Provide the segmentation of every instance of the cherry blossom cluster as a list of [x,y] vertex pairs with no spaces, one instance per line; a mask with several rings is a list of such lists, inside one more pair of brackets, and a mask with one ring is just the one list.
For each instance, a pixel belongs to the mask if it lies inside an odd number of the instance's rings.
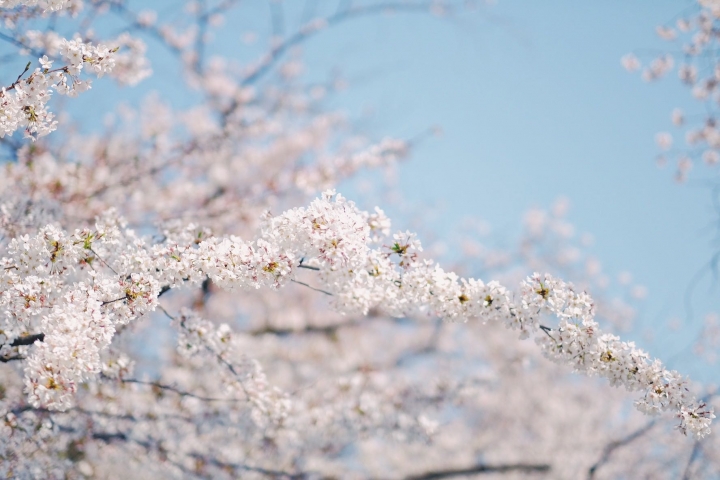
[[[62,83],[62,75],[57,72],[46,74],[38,67],[28,79],[19,81],[12,85],[10,89],[3,89],[0,95],[0,138],[10,135],[19,129],[23,129],[26,137],[36,138],[44,136],[55,130],[57,125],[54,114],[48,111],[46,105],[51,96],[51,87],[55,87]],[[67,93],[67,88],[62,88],[57,91]],[[82,84],[77,87],[81,89],[87,84]]]
[[[9,344],[27,332],[42,332],[46,337],[31,349],[26,367],[26,385],[32,404],[60,410],[68,408],[80,383],[91,379],[103,369],[100,354],[111,342],[116,329],[156,308],[161,291],[209,280],[222,289],[254,290],[263,287],[278,288],[292,281],[303,283],[298,276],[300,271],[315,271],[322,290],[332,295],[332,305],[342,313],[366,312],[371,308],[380,308],[395,316],[429,315],[451,320],[479,319],[486,323],[499,323],[519,332],[522,339],[533,335],[547,357],[583,373],[602,376],[633,391],[645,391],[644,397],[635,404],[645,414],[673,410],[681,417],[681,429],[699,437],[707,436],[713,411],[687,393],[687,381],[632,345],[602,332],[595,321],[592,298],[551,277],[536,274],[523,282],[518,303],[511,292],[498,283],[463,278],[419,256],[423,248],[413,232],[396,233],[385,244],[372,249],[371,227],[388,226],[380,211],[370,215],[331,190],[305,208],[293,208],[277,216],[266,216],[260,236],[249,242],[236,237],[213,237],[193,224],[183,229],[168,230],[160,244],[138,236],[111,215],[97,223],[94,230],[83,229],[70,234],[48,225],[36,235],[12,239],[4,260],[2,303],[7,319],[3,329]],[[180,352],[208,351],[224,362],[232,335],[227,327],[216,328],[186,312],[177,323],[181,329]],[[231,370],[261,412],[267,413],[270,405],[283,405],[259,370],[250,373]],[[544,314],[555,315],[561,322],[553,328],[540,325]]]
[[[419,262],[412,259],[412,252],[420,248],[412,234],[396,234],[389,252],[375,251],[359,274],[354,271],[331,271],[324,275],[325,287],[338,298],[334,303],[341,311],[366,311],[377,304],[393,315],[398,316],[423,312],[449,319],[479,318],[487,322],[495,321],[520,332],[521,339],[533,335],[548,358],[572,367],[576,371],[608,378],[613,385],[622,385],[630,391],[644,391],[646,395],[635,403],[638,410],[651,414],[667,411],[675,411],[681,419],[680,429],[702,438],[708,434],[713,412],[702,402],[698,402],[688,392],[687,381],[676,372],[667,370],[658,360],[650,361],[646,353],[612,335],[602,333],[595,321],[592,298],[584,292],[576,293],[572,287],[547,275],[543,277],[537,274],[525,281],[521,290],[521,304],[514,303],[508,290],[495,282],[486,283],[473,279],[462,279],[427,260]],[[540,327],[542,313],[551,313],[561,320],[557,328]],[[402,259],[396,265],[386,260],[395,254]]]
[[540,275],[536,273],[524,282],[522,290],[524,309],[530,312],[553,314],[560,320],[556,328],[539,327],[543,333],[535,336],[536,342],[541,348],[545,356],[558,363],[571,366],[573,370],[592,376],[601,376],[607,378],[611,384],[625,387],[629,391],[643,391],[645,396],[634,403],[637,409],[646,414],[655,415],[664,411],[675,411],[681,421],[679,427],[683,433],[689,432],[700,438],[710,434],[710,422],[715,416],[706,403],[697,401],[689,392],[688,381],[677,372],[666,369],[658,359],[652,360],[647,353],[637,348],[633,342],[625,342],[615,335],[603,333],[594,319],[594,308],[592,300],[585,292],[575,292],[571,286],[548,275]]
[[[57,122],[54,114],[47,109],[47,104],[52,94],[53,89],[62,95],[73,97],[91,88],[92,80],[80,78],[83,70],[99,78],[107,74],[113,77],[122,85],[134,85],[151,74],[149,63],[145,55],[146,46],[142,41],[125,33],[113,40],[95,45],[78,37],[68,40],[51,30],[43,32],[28,29],[20,43],[28,47],[23,49],[25,54],[30,47],[45,54],[39,59],[40,67],[35,69],[26,79],[22,78],[29,68],[31,63],[14,83],[0,92],[0,138],[23,128],[26,137],[36,139],[48,134],[57,128]],[[59,62],[63,66],[52,68],[55,61]]]
[[[43,53],[48,57],[53,58],[62,55],[63,60],[70,62],[69,67],[78,70],[83,69],[83,63],[88,63],[86,68],[95,73],[100,77],[106,74],[122,85],[135,85],[152,74],[149,62],[145,55],[147,47],[142,40],[125,32],[115,38],[104,40],[96,48],[77,39],[67,40],[54,31],[27,30],[23,35],[24,42],[27,47]],[[22,53],[29,54],[28,49],[23,49]],[[80,58],[84,58],[84,62],[80,62]]]
[[57,125],[53,114],[47,110],[47,104],[54,88],[59,94],[73,97],[91,87],[91,80],[80,80],[79,76],[86,64],[88,70],[99,77],[113,70],[115,66],[114,54],[116,50],[103,45],[94,46],[77,39],[73,40],[61,39],[58,52],[66,65],[53,70],[53,63],[46,55],[39,59],[41,67],[36,69],[26,80],[20,78],[8,88],[3,88],[0,97],[0,138],[11,134],[19,129],[24,129],[25,136],[35,139],[46,135],[55,130]]
[[[113,55],[117,49],[113,49],[103,44],[95,46],[84,42],[79,39],[68,40],[62,38],[59,48],[59,54],[69,64],[62,71],[66,72],[73,78],[80,74],[86,63],[88,69],[99,77],[111,71],[115,65],[115,59]],[[47,69],[51,68],[51,63],[42,65]],[[64,76],[61,83],[66,83]],[[46,58],[43,62],[47,62]]]
[[112,70],[108,72],[109,76],[113,78],[121,85],[127,85],[132,86],[137,84],[152,74],[149,61],[146,56],[146,45],[141,39],[131,36],[127,32],[108,42],[118,51],[113,55],[114,61],[114,66]]
[[[155,308],[160,289],[155,279],[136,269],[136,260],[121,255],[113,257],[114,265],[104,264],[106,269],[115,273],[113,278],[98,275],[93,265],[100,254],[106,255],[119,244],[117,226],[99,224],[96,231],[78,230],[71,236],[52,226],[41,229],[36,236],[25,236],[13,239],[8,246],[9,257],[4,258],[2,305],[8,317],[3,326],[4,336],[11,342],[29,331],[43,331],[44,337],[33,350],[26,364],[27,387],[31,403],[57,409],[66,409],[72,404],[72,395],[82,382],[97,375],[102,367],[100,355],[110,344],[116,329],[131,320]],[[124,239],[131,242],[136,241],[129,231]]]
[[[278,231],[264,229],[264,235],[253,242],[245,242],[236,238],[202,240],[202,229],[192,241],[188,241],[187,229],[176,237],[186,239],[186,245],[154,245],[150,249],[131,231],[120,232],[119,223],[97,223],[94,230],[77,230],[71,236],[50,225],[34,235],[15,238],[10,243],[5,261],[2,303],[12,321],[3,329],[9,344],[27,331],[40,329],[44,334],[43,347],[33,351],[26,368],[30,398],[33,404],[58,409],[67,409],[80,382],[101,371],[100,352],[109,345],[116,327],[155,309],[161,288],[176,286],[183,282],[196,283],[206,276],[223,288],[258,288],[262,286],[280,287],[287,280],[300,251],[330,265],[346,265],[349,258],[366,253],[366,233],[369,229],[364,216],[343,198],[329,193],[305,209],[295,209],[268,220],[268,224]],[[52,313],[43,316],[47,307]]]

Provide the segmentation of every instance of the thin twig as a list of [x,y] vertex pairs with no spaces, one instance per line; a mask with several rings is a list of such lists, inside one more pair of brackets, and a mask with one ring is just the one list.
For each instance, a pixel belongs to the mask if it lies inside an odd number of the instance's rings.
[[118,301],[127,300],[128,298],[128,296],[126,294],[125,296],[112,300],[102,302],[101,305],[102,306],[106,306],[106,305],[114,303]]
[[333,294],[327,291],[313,287],[308,284],[304,282],[293,279],[290,280],[293,282],[299,284],[311,289],[312,290],[325,294],[329,296],[333,296]]
[[312,266],[304,265],[302,263],[297,266],[297,267],[315,271],[320,271],[320,268]]
[[608,462],[611,455],[615,450],[629,444],[649,431],[655,426],[656,422],[655,419],[641,428],[630,434],[622,439],[610,442],[604,449],[600,459],[592,465],[588,471],[588,480],[593,480],[598,469],[603,465]]
[[190,392],[184,391],[170,385],[164,384],[154,381],[144,381],[136,379],[119,379],[123,383],[130,383],[149,386],[163,390],[170,391],[182,397],[190,397],[209,402],[235,402],[240,401],[243,399],[223,398],[204,397]]

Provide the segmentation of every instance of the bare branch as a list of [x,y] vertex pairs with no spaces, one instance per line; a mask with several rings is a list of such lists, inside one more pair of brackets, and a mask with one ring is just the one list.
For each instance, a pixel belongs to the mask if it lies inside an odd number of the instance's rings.
[[276,479],[280,478],[290,480],[304,480],[310,478],[319,478],[315,475],[310,475],[309,472],[299,473],[291,473],[284,471],[268,469],[260,467],[255,467],[243,464],[229,463],[197,454],[190,453],[189,456],[198,460],[207,462],[224,470],[241,471],[247,471],[262,474],[270,478]]
[[361,322],[356,321],[349,321],[351,322],[338,323],[321,326],[307,325],[302,328],[298,329],[274,327],[268,326],[248,331],[248,335],[258,336],[268,334],[282,336],[297,334],[315,333],[320,334],[333,335],[339,328],[350,326],[355,326]]
[[315,271],[320,271],[320,268],[312,266],[304,265],[302,263],[298,265],[298,268],[302,268]]
[[11,361],[22,360],[26,359],[26,357],[19,355],[14,355],[16,356],[8,357],[0,357],[0,362],[5,363],[7,363]]
[[[287,37],[281,43],[274,45],[266,56],[261,60],[257,66],[240,80],[240,86],[246,87],[255,84],[265,76],[291,48],[304,42],[318,33],[323,29],[314,28],[310,25],[306,25]],[[347,9],[339,10],[335,13],[322,19],[326,27],[332,27],[353,19],[360,17],[388,12],[403,12],[408,13],[429,11],[434,3],[426,1],[417,3],[391,2],[361,6],[355,6],[349,5]],[[222,114],[224,119],[228,118],[240,105],[236,99],[231,104]]]
[[173,386],[154,381],[145,381],[134,379],[120,379],[120,382],[136,384],[148,386],[159,389],[173,392],[182,397],[192,397],[204,401],[213,402],[217,401],[222,402],[237,402],[245,399],[221,398],[205,397],[181,390]]
[[602,455],[598,461],[589,468],[588,475],[588,480],[594,479],[598,469],[603,465],[608,462],[610,457],[615,450],[629,444],[649,431],[654,427],[656,422],[654,420],[622,439],[611,442],[604,449]]
[[[398,2],[388,2],[384,3],[353,7],[340,11],[323,19],[328,28],[352,19],[364,16],[388,12],[428,12],[432,6],[433,2],[410,3]],[[254,84],[264,76],[291,47],[301,43],[316,34],[320,30],[309,28],[303,28],[288,37],[281,43],[273,47],[269,54],[259,66],[241,80],[241,85],[246,86]]]
[[22,346],[31,345],[37,341],[44,341],[45,335],[43,332],[38,334],[33,334],[20,337],[17,338],[9,345],[14,347],[17,346]]
[[485,464],[480,464],[473,467],[458,469],[439,470],[406,477],[404,480],[436,480],[476,474],[509,473],[515,472],[526,473],[545,473],[550,471],[551,467],[547,464],[527,464],[519,463],[517,464],[489,465]]
[[299,284],[311,289],[312,290],[325,294],[329,296],[333,296],[333,294],[327,291],[313,287],[308,284],[304,282],[292,279],[290,280],[294,283],[295,283]]
[[691,468],[693,464],[699,455],[701,450],[701,443],[698,439],[694,443],[693,447],[682,477],[682,480],[691,480]]
[[44,52],[36,50],[26,44],[15,38],[0,32],[0,39],[10,43],[22,49],[28,50],[33,56],[37,57],[41,57],[44,53]]

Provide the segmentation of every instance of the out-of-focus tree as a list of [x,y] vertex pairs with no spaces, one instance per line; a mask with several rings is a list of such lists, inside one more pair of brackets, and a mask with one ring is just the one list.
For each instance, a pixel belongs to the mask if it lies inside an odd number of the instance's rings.
[[[717,440],[710,433],[714,396],[611,332],[629,324],[640,287],[606,291],[606,280],[565,217],[566,203],[527,213],[524,233],[515,247],[491,248],[472,229],[456,241],[463,251],[439,265],[439,245],[422,246],[415,232],[391,232],[391,222],[380,208],[365,212],[331,188],[362,170],[390,168],[415,148],[415,139],[366,140],[353,133],[344,115],[326,109],[323,99],[341,87],[341,79],[305,86],[299,77],[303,65],[290,53],[309,38],[355,17],[393,12],[462,15],[459,3],[436,1],[339,2],[330,10],[319,8],[290,32],[282,1],[268,2],[276,30],[264,55],[244,66],[214,55],[210,38],[237,1],[199,0],[173,6],[172,21],[149,10],[135,11],[123,0],[0,0],[5,66],[21,65],[5,81],[0,100],[0,138],[5,160],[0,185],[0,369],[0,470],[7,478],[445,478],[471,476],[570,478],[710,478],[718,473]],[[147,44],[164,48],[178,63],[191,106],[175,107],[171,98],[148,96],[138,108],[114,105],[112,98],[101,98],[117,115],[103,126],[83,125],[83,112],[52,97],[92,96],[91,81],[141,87],[153,70],[146,56]]]

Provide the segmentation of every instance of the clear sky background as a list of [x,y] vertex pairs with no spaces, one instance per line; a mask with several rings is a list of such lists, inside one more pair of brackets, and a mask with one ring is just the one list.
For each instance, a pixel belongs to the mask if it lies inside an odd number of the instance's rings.
[[[419,205],[442,206],[436,224],[442,228],[455,225],[468,215],[485,219],[499,231],[515,231],[529,206],[549,207],[560,195],[568,198],[572,206],[569,218],[581,232],[589,232],[596,238],[591,252],[602,261],[604,271],[613,276],[628,270],[649,292],[641,313],[640,326],[630,337],[665,360],[685,348],[705,313],[718,309],[718,292],[709,280],[700,284],[694,297],[694,319],[687,319],[684,297],[691,280],[715,253],[713,228],[718,221],[711,207],[710,191],[696,183],[678,185],[673,181],[674,165],[660,171],[654,164],[658,149],[653,140],[656,132],[672,130],[669,113],[677,106],[689,111],[702,111],[673,73],[666,79],[649,85],[620,67],[620,57],[629,52],[661,52],[673,47],[656,36],[655,27],[672,21],[694,3],[686,0],[624,1],[500,0],[496,5],[442,19],[420,14],[379,15],[355,20],[319,34],[303,46],[308,78],[324,78],[337,67],[351,80],[348,90],[334,98],[332,105],[362,119],[362,130],[377,138],[387,135],[410,138],[436,124],[445,134],[425,140],[400,168],[399,185],[404,198]],[[249,1],[227,19],[213,50],[247,63],[265,49],[272,30],[268,1]],[[163,97],[179,105],[189,101],[172,81],[174,61],[150,42],[155,77],[144,86],[161,90]],[[295,31],[307,9],[305,0],[284,0],[286,32]],[[138,8],[157,8],[161,21],[178,9],[176,1],[158,0],[133,4]],[[670,365],[709,381],[716,377],[710,368],[698,373],[690,358],[676,357]],[[674,316],[691,321],[684,331],[670,332],[666,322]],[[337,0],[316,0],[316,13],[330,13]],[[258,42],[249,46],[241,40],[247,32],[257,33]],[[714,176],[710,169],[696,167],[695,178]],[[657,333],[655,343],[648,343],[643,333],[650,329]],[[138,93],[123,91],[124,96],[140,98]],[[97,102],[88,95],[78,102]]]

